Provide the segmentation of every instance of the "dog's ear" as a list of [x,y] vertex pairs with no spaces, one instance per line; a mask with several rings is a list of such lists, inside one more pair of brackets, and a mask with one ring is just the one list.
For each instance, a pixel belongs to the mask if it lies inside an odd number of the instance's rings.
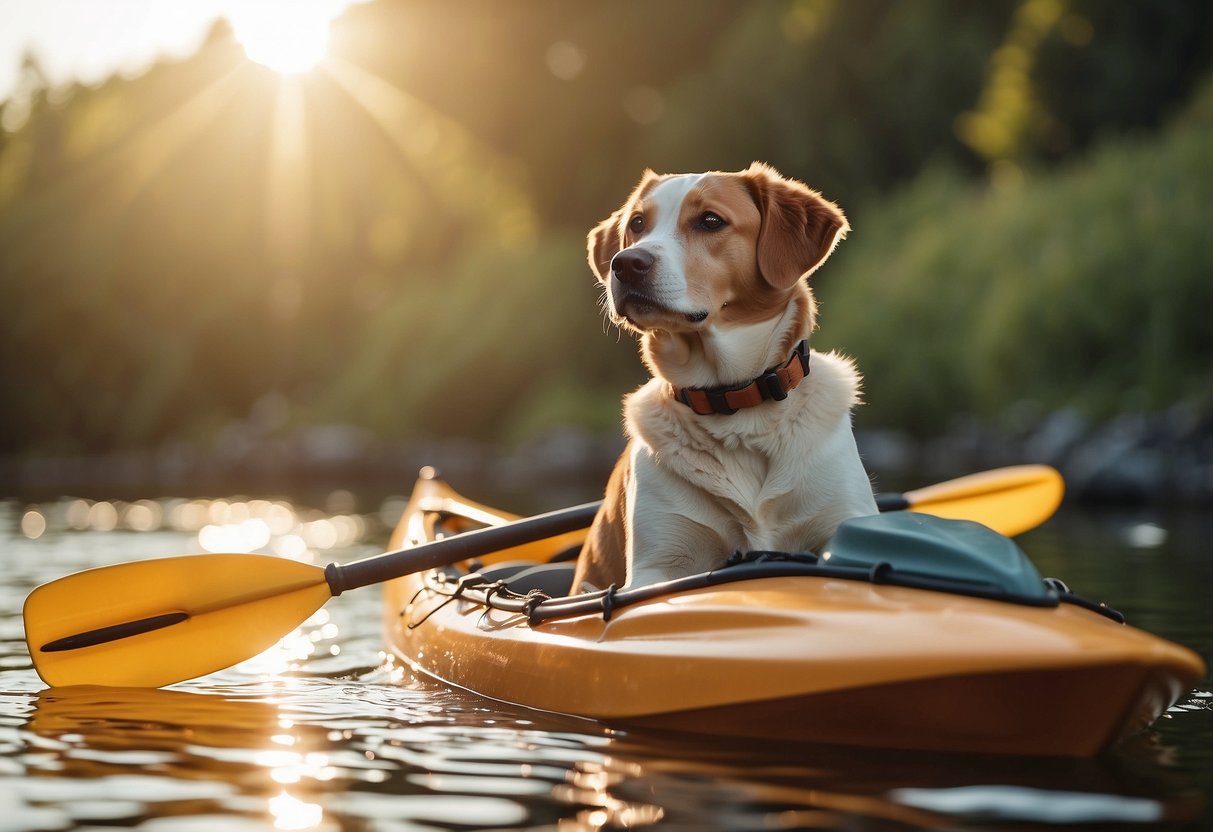
[[624,212],[627,208],[626,204],[614,212],[611,216],[602,221],[589,232],[587,239],[587,252],[589,265],[599,281],[607,282],[610,277],[612,259],[622,248],[622,225]]
[[850,229],[844,214],[836,205],[802,183],[782,177],[773,167],[756,162],[742,173],[762,216],[757,248],[758,265],[763,278],[776,289],[787,289],[818,268]]

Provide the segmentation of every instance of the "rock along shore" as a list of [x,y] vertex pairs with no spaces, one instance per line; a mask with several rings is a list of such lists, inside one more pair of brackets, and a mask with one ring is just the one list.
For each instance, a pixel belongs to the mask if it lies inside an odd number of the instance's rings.
[[[407,494],[421,466],[432,465],[463,492],[488,500],[507,499],[521,511],[594,499],[624,444],[621,436],[595,436],[576,428],[556,429],[514,449],[461,440],[402,443],[381,440],[355,427],[340,425],[311,426],[283,437],[266,436],[251,423],[233,423],[207,448],[173,442],[156,449],[94,456],[36,456],[0,458],[0,496],[29,500],[67,495],[131,497],[244,493],[306,494],[339,488],[359,492]],[[1180,405],[1157,415],[1124,415],[1098,425],[1089,425],[1075,411],[1059,410],[1011,432],[961,420],[940,436],[923,439],[893,430],[857,430],[859,448],[878,490],[902,490],[989,468],[1026,463],[1047,463],[1061,470],[1067,482],[1067,499],[1084,503],[1213,505],[1213,414]]]

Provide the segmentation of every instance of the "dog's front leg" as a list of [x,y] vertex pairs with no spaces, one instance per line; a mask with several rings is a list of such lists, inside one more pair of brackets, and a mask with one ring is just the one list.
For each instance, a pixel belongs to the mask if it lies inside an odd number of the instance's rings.
[[703,492],[655,462],[649,449],[641,446],[635,450],[632,462],[633,475],[628,483],[627,504],[626,586],[631,587],[655,583],[720,567],[732,551],[716,529],[722,528],[723,518],[716,516],[721,512]]

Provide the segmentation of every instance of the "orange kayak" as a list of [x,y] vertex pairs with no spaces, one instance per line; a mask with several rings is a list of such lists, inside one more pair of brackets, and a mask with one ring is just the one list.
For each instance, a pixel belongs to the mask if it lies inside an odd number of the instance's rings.
[[[870,538],[861,534],[836,557],[757,555],[701,576],[652,587],[566,597],[576,550],[586,533],[574,532],[496,552],[478,562],[401,577],[385,584],[385,633],[391,651],[415,670],[497,700],[613,724],[785,740],[927,750],[1055,756],[1091,756],[1150,724],[1206,673],[1203,662],[1194,652],[1127,625],[1105,609],[1070,596],[1062,584],[1043,586],[1030,563],[1007,559],[1022,589],[992,588],[987,576],[934,574],[881,552],[865,561]],[[513,519],[513,515],[464,499],[438,478],[420,479],[393,538],[397,548]]]

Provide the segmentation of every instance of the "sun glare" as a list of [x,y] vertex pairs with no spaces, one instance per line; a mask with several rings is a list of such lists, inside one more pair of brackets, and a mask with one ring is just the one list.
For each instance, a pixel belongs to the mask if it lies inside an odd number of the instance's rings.
[[330,24],[345,4],[326,0],[249,0],[232,6],[230,17],[235,35],[250,59],[282,74],[302,74],[314,68],[327,56]]

